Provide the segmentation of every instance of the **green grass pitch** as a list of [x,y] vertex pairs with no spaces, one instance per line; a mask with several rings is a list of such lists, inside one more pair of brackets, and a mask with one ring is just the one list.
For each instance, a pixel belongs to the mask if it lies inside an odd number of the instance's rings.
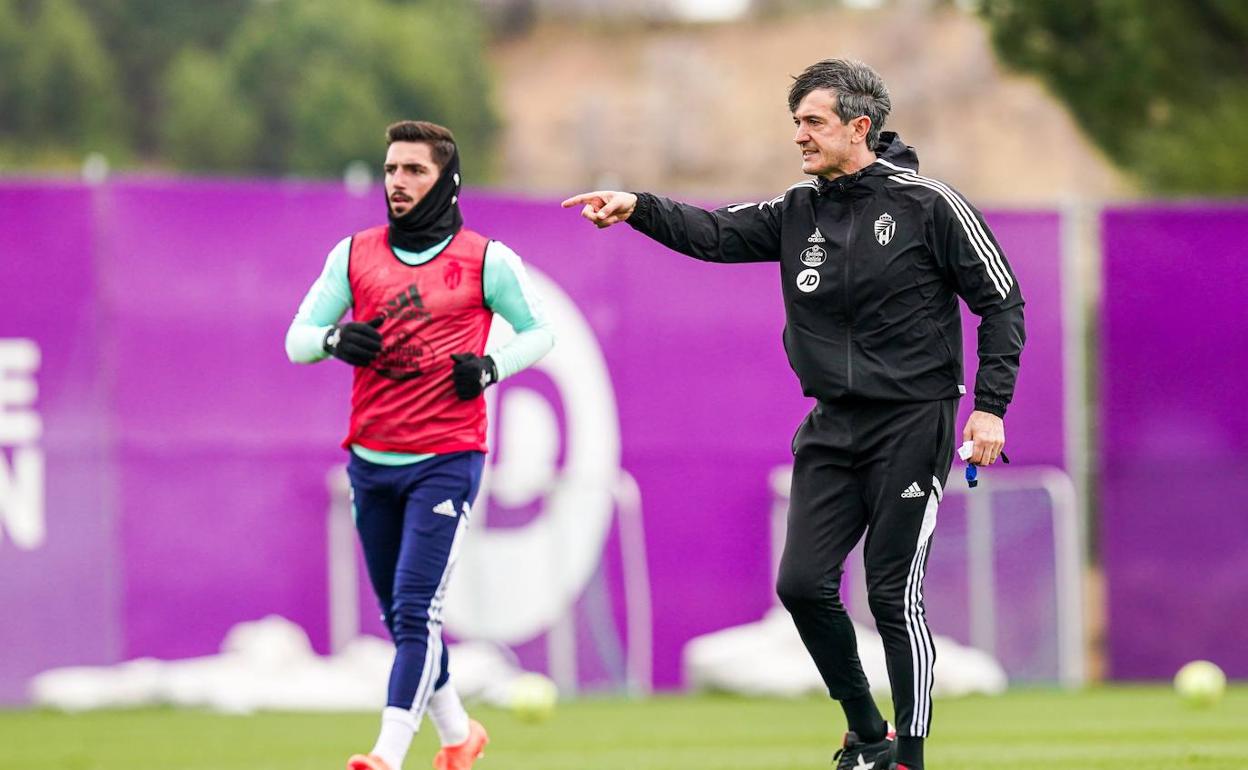
[[[1214,708],[1196,709],[1185,706],[1165,687],[1116,687],[1071,694],[1049,691],[1018,691],[1002,697],[937,701],[927,760],[929,770],[1000,767],[1015,770],[1137,770],[1189,768],[1248,770],[1248,686],[1239,686]],[[645,701],[606,699],[561,704],[553,718],[537,724],[524,723],[505,711],[482,708],[472,710],[488,727],[493,743],[475,770],[827,770],[844,722],[830,700],[778,701],[709,696],[664,696]],[[233,716],[170,710],[136,710],[67,715],[48,711],[0,711],[0,770],[284,770],[341,769],[350,753],[370,748],[378,718],[368,714],[272,714]],[[428,768],[437,745],[432,729],[427,727],[417,738],[406,768]]]

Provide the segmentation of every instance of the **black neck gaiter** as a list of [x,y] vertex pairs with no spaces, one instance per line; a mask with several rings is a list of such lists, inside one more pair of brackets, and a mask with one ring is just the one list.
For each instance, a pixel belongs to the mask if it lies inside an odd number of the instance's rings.
[[395,217],[387,194],[386,201],[389,223],[389,242],[391,246],[407,251],[416,252],[424,251],[458,232],[464,224],[458,205],[458,196],[460,184],[459,158],[457,148],[432,188],[414,207],[401,217]]

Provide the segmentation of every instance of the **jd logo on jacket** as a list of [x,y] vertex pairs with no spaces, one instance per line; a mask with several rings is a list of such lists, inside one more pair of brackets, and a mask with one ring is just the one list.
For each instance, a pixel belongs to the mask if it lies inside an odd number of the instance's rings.
[[804,293],[810,293],[817,289],[820,283],[820,275],[816,269],[807,269],[799,273],[796,281],[798,289]]

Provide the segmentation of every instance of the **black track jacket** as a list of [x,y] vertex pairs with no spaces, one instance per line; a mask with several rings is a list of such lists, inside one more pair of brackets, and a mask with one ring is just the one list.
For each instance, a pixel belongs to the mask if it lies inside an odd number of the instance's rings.
[[769,201],[728,206],[712,212],[647,193],[638,193],[637,206],[627,222],[637,230],[672,249],[704,261],[728,263],[778,261],[786,312],[785,350],[806,395],[824,402],[863,400],[924,401],[956,397],[964,393],[959,295],[981,319],[978,329],[979,367],[974,390],[975,408],[1003,417],[1012,398],[1024,339],[1023,297],[1004,254],[978,211],[945,183],[918,175],[917,154],[893,132],[882,133],[875,162],[858,172],[829,182],[821,177],[801,182]]

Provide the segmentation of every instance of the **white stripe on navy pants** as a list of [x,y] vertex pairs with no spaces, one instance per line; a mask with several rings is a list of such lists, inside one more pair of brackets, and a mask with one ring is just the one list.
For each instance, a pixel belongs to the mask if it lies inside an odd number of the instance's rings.
[[860,666],[854,629],[839,596],[844,559],[866,532],[864,558],[870,609],[883,640],[894,705],[896,728],[900,736],[927,736],[930,727],[935,651],[924,613],[922,586],[943,487],[951,466],[957,398],[938,401],[906,403],[888,402],[820,403],[805,420],[794,439],[794,468],[787,533],[777,589],[832,697],[841,701],[869,693],[869,684]]

